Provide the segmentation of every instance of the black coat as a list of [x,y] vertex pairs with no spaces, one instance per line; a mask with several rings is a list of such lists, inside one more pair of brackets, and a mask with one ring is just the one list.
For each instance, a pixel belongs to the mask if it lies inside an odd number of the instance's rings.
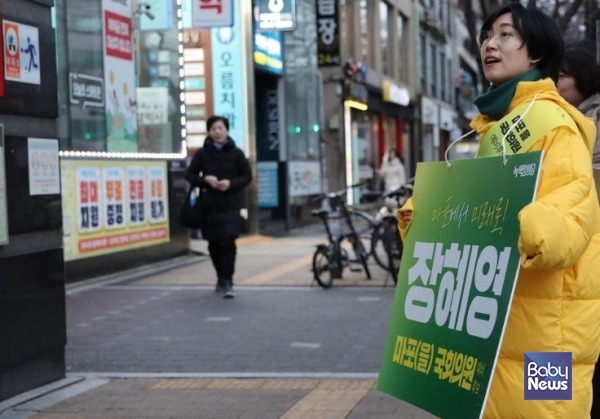
[[[241,222],[240,211],[243,199],[242,190],[252,181],[252,175],[249,163],[242,150],[237,147],[232,139],[228,137],[225,145],[220,151],[214,147],[212,138],[207,137],[202,148],[196,151],[186,172],[186,178],[191,185],[200,187],[202,191],[201,201],[206,215],[202,233],[203,237],[207,240],[213,240],[221,238],[237,238],[241,231]],[[213,189],[204,181],[204,176],[213,175],[219,180],[226,179],[230,180],[230,188],[225,192]]]

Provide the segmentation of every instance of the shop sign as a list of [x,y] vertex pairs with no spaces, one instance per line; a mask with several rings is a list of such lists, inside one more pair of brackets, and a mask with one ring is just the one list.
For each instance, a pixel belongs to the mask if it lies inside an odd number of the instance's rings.
[[169,224],[166,162],[122,160],[116,161],[81,160],[61,160],[63,225],[65,260],[73,260],[163,243],[169,241]]
[[233,0],[192,0],[192,26],[195,28],[206,28],[228,26],[233,26],[233,8],[232,4]]
[[257,129],[256,152],[258,161],[274,161],[278,160],[280,151],[280,126],[279,107],[278,92],[277,88],[271,88],[257,92],[257,102],[256,111]]
[[258,194],[258,206],[261,208],[275,208],[279,206],[279,196],[278,173],[278,163],[275,161],[269,161],[265,162],[257,162],[257,172]]
[[104,107],[104,92],[103,79],[99,77],[78,73],[69,73],[70,103],[74,105],[80,105],[82,109],[86,109],[88,107]]
[[406,88],[400,87],[389,81],[385,80],[382,87],[382,98],[384,101],[394,103],[403,106],[408,106],[410,102],[410,96],[408,91]]
[[318,58],[318,67],[337,66],[341,65],[340,50],[339,19],[339,12],[337,0],[317,0],[317,26],[318,42],[317,46]]
[[257,10],[258,28],[266,30],[294,30],[296,26],[295,5],[295,0],[257,0]]
[[366,86],[362,84],[348,80],[345,83],[345,93],[344,100],[352,100],[360,103],[367,104],[368,100],[368,90]]
[[[233,27],[211,28],[212,96],[214,114],[226,117],[229,121],[229,134],[243,150],[247,149],[248,136],[244,129],[246,118],[245,109],[247,102],[244,86],[245,73],[242,61],[243,54],[242,43],[242,35],[240,19],[235,19]],[[240,13],[240,2],[235,2],[233,10],[237,17]]]
[[282,75],[283,73],[283,57],[282,36],[281,32],[275,31],[268,31],[266,32],[256,32],[254,38],[254,51],[253,55],[255,67],[275,74]]

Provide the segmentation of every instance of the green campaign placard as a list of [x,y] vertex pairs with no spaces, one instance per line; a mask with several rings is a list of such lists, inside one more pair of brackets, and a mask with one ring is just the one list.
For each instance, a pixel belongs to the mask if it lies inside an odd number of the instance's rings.
[[542,155],[541,151],[510,156],[504,166],[502,156],[455,161],[449,169],[445,162],[418,163],[413,198],[414,214],[405,243],[377,388],[445,419],[457,418],[464,419],[481,417],[498,354],[519,269],[520,257],[517,247],[519,232],[517,213],[534,199]]

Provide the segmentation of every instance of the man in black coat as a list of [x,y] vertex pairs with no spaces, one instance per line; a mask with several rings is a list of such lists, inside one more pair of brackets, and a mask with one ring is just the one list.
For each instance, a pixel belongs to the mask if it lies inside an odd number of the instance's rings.
[[233,298],[233,276],[235,267],[236,251],[235,239],[241,234],[241,224],[240,211],[242,203],[242,190],[252,181],[252,175],[249,163],[242,150],[237,147],[232,139],[228,136],[229,122],[227,118],[220,116],[211,116],[207,121],[207,127],[209,135],[204,142],[204,146],[195,153],[186,172],[186,178],[191,185],[202,188],[201,203],[203,208],[204,220],[202,230],[202,235],[208,242],[208,250],[218,278],[216,291],[224,293],[225,298]]

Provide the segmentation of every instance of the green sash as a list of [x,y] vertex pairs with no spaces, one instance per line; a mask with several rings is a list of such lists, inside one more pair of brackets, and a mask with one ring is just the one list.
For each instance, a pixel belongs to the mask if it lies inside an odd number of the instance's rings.
[[[568,126],[576,133],[580,132],[575,123],[568,113],[555,102],[548,100],[536,100],[526,114],[522,115],[531,102],[524,103],[516,108],[493,125],[491,129],[486,133],[480,145],[477,157],[483,157],[503,155],[502,140],[506,134],[505,145],[506,156],[514,154],[525,152],[544,135],[558,126]],[[510,127],[519,120],[515,127],[506,135]]]

